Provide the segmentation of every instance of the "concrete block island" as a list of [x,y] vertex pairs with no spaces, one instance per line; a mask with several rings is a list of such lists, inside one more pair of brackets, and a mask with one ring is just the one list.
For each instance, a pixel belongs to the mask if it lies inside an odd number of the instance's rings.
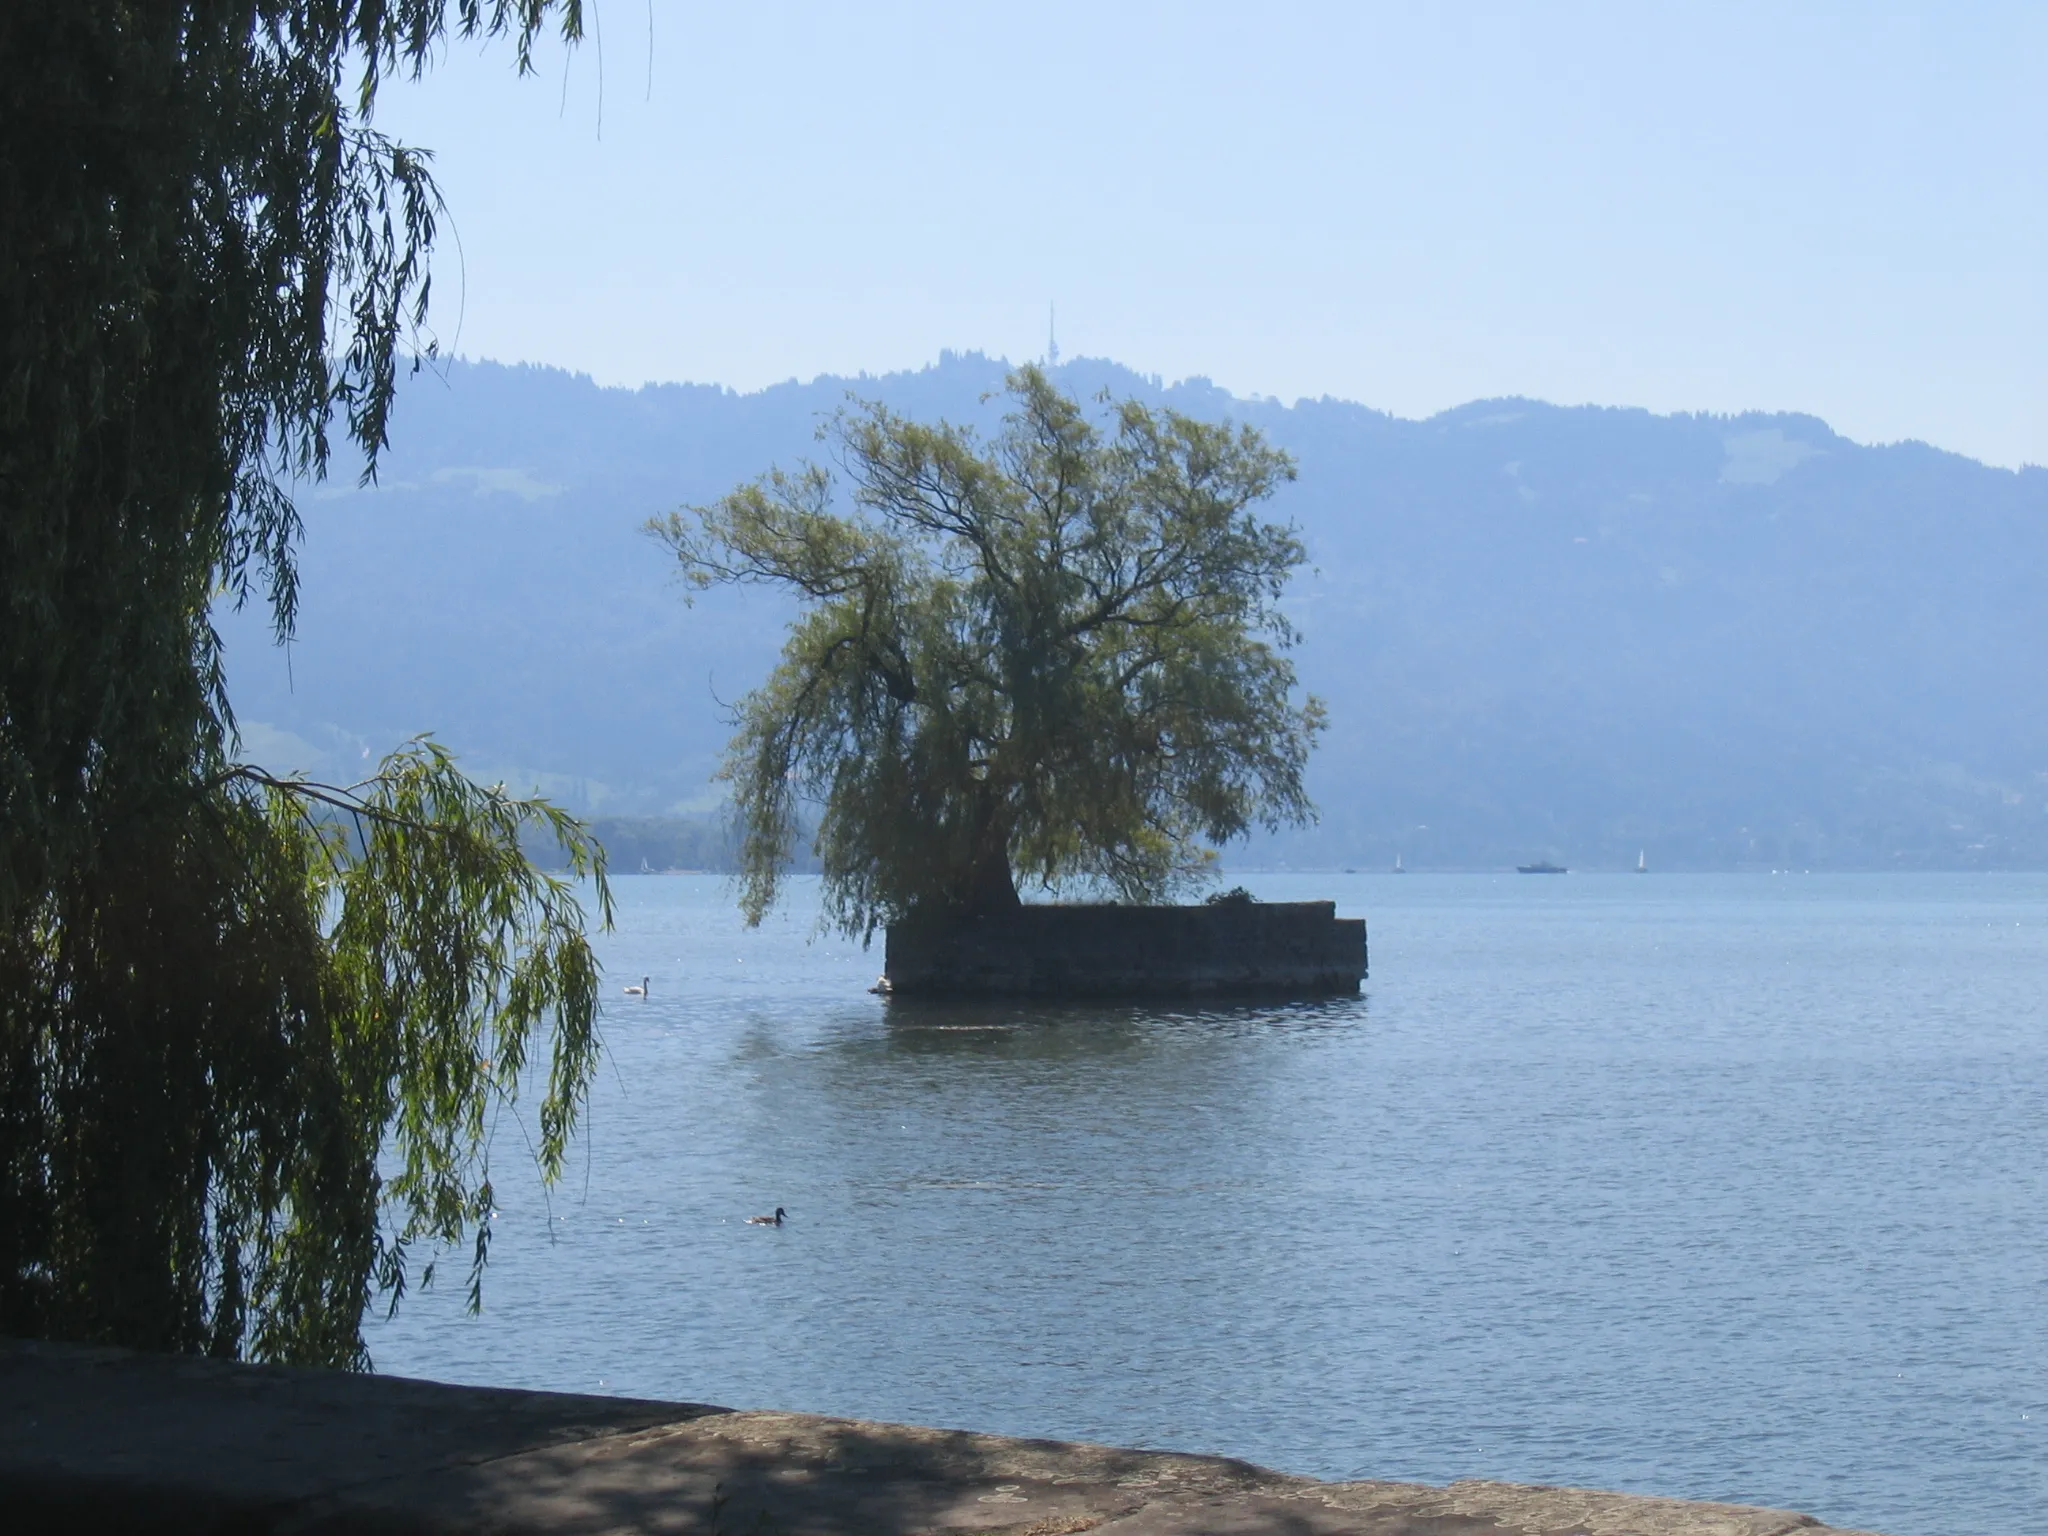
[[884,986],[894,996],[1124,997],[1323,996],[1355,993],[1368,972],[1366,920],[1337,917],[1332,901],[1274,903],[1224,900],[1196,906],[1151,906],[1027,904],[1007,911],[897,923],[887,930]]

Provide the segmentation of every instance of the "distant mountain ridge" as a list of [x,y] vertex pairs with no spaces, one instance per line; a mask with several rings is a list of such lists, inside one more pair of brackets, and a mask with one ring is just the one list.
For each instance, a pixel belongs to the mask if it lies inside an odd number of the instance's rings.
[[[1226,852],[1233,863],[1498,868],[1546,857],[1578,867],[1723,868],[2048,867],[2048,471],[1995,469],[1919,444],[1859,446],[1805,415],[1659,416],[1637,410],[1487,400],[1412,422],[1345,402],[1238,399],[1198,378],[1171,385],[1104,361],[1076,360],[1056,372],[1081,397],[1103,390],[1254,424],[1298,457],[1301,476],[1270,508],[1298,522],[1315,562],[1291,593],[1303,683],[1329,700],[1333,724],[1310,774],[1323,826]],[[275,766],[341,775],[404,735],[430,728],[471,766],[609,815],[710,809],[724,709],[771,665],[787,610],[761,593],[713,592],[688,607],[642,520],[821,451],[816,426],[853,392],[917,416],[993,422],[1005,363],[950,353],[918,372],[786,384],[747,395],[691,384],[610,390],[554,369],[459,363],[407,385],[377,488],[330,484],[307,495],[300,639],[278,654],[255,615],[224,616],[232,689],[251,753]]]

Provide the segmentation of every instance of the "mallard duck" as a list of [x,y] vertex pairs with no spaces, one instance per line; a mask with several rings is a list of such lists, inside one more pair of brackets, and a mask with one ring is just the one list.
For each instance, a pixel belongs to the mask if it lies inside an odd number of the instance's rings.
[[778,1206],[772,1216],[766,1215],[755,1215],[747,1218],[748,1224],[777,1227],[784,1225],[786,1213],[783,1207]]
[[649,995],[649,983],[652,978],[644,977],[642,983],[638,985],[628,985],[623,988],[624,995],[645,997]]

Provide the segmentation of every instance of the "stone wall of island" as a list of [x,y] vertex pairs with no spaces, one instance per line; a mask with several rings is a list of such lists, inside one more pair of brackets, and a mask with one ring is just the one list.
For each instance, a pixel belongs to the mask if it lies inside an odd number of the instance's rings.
[[1139,997],[1354,994],[1367,973],[1366,921],[1337,918],[1333,901],[1274,903],[1229,900],[1193,906],[1027,904],[1009,912],[898,923],[887,930],[885,972],[887,990],[905,996]]

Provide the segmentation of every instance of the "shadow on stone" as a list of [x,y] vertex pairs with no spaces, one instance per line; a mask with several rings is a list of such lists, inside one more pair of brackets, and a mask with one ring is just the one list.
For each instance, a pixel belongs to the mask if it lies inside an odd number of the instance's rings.
[[144,1531],[296,1536],[366,1533],[688,1533],[692,1536],[969,1536],[1168,1536],[1774,1536],[1826,1530],[1808,1516],[1745,1507],[1504,1484],[1321,1483],[1233,1460],[702,1405],[502,1390],[9,1342],[0,1343],[0,1503],[10,1532]]

